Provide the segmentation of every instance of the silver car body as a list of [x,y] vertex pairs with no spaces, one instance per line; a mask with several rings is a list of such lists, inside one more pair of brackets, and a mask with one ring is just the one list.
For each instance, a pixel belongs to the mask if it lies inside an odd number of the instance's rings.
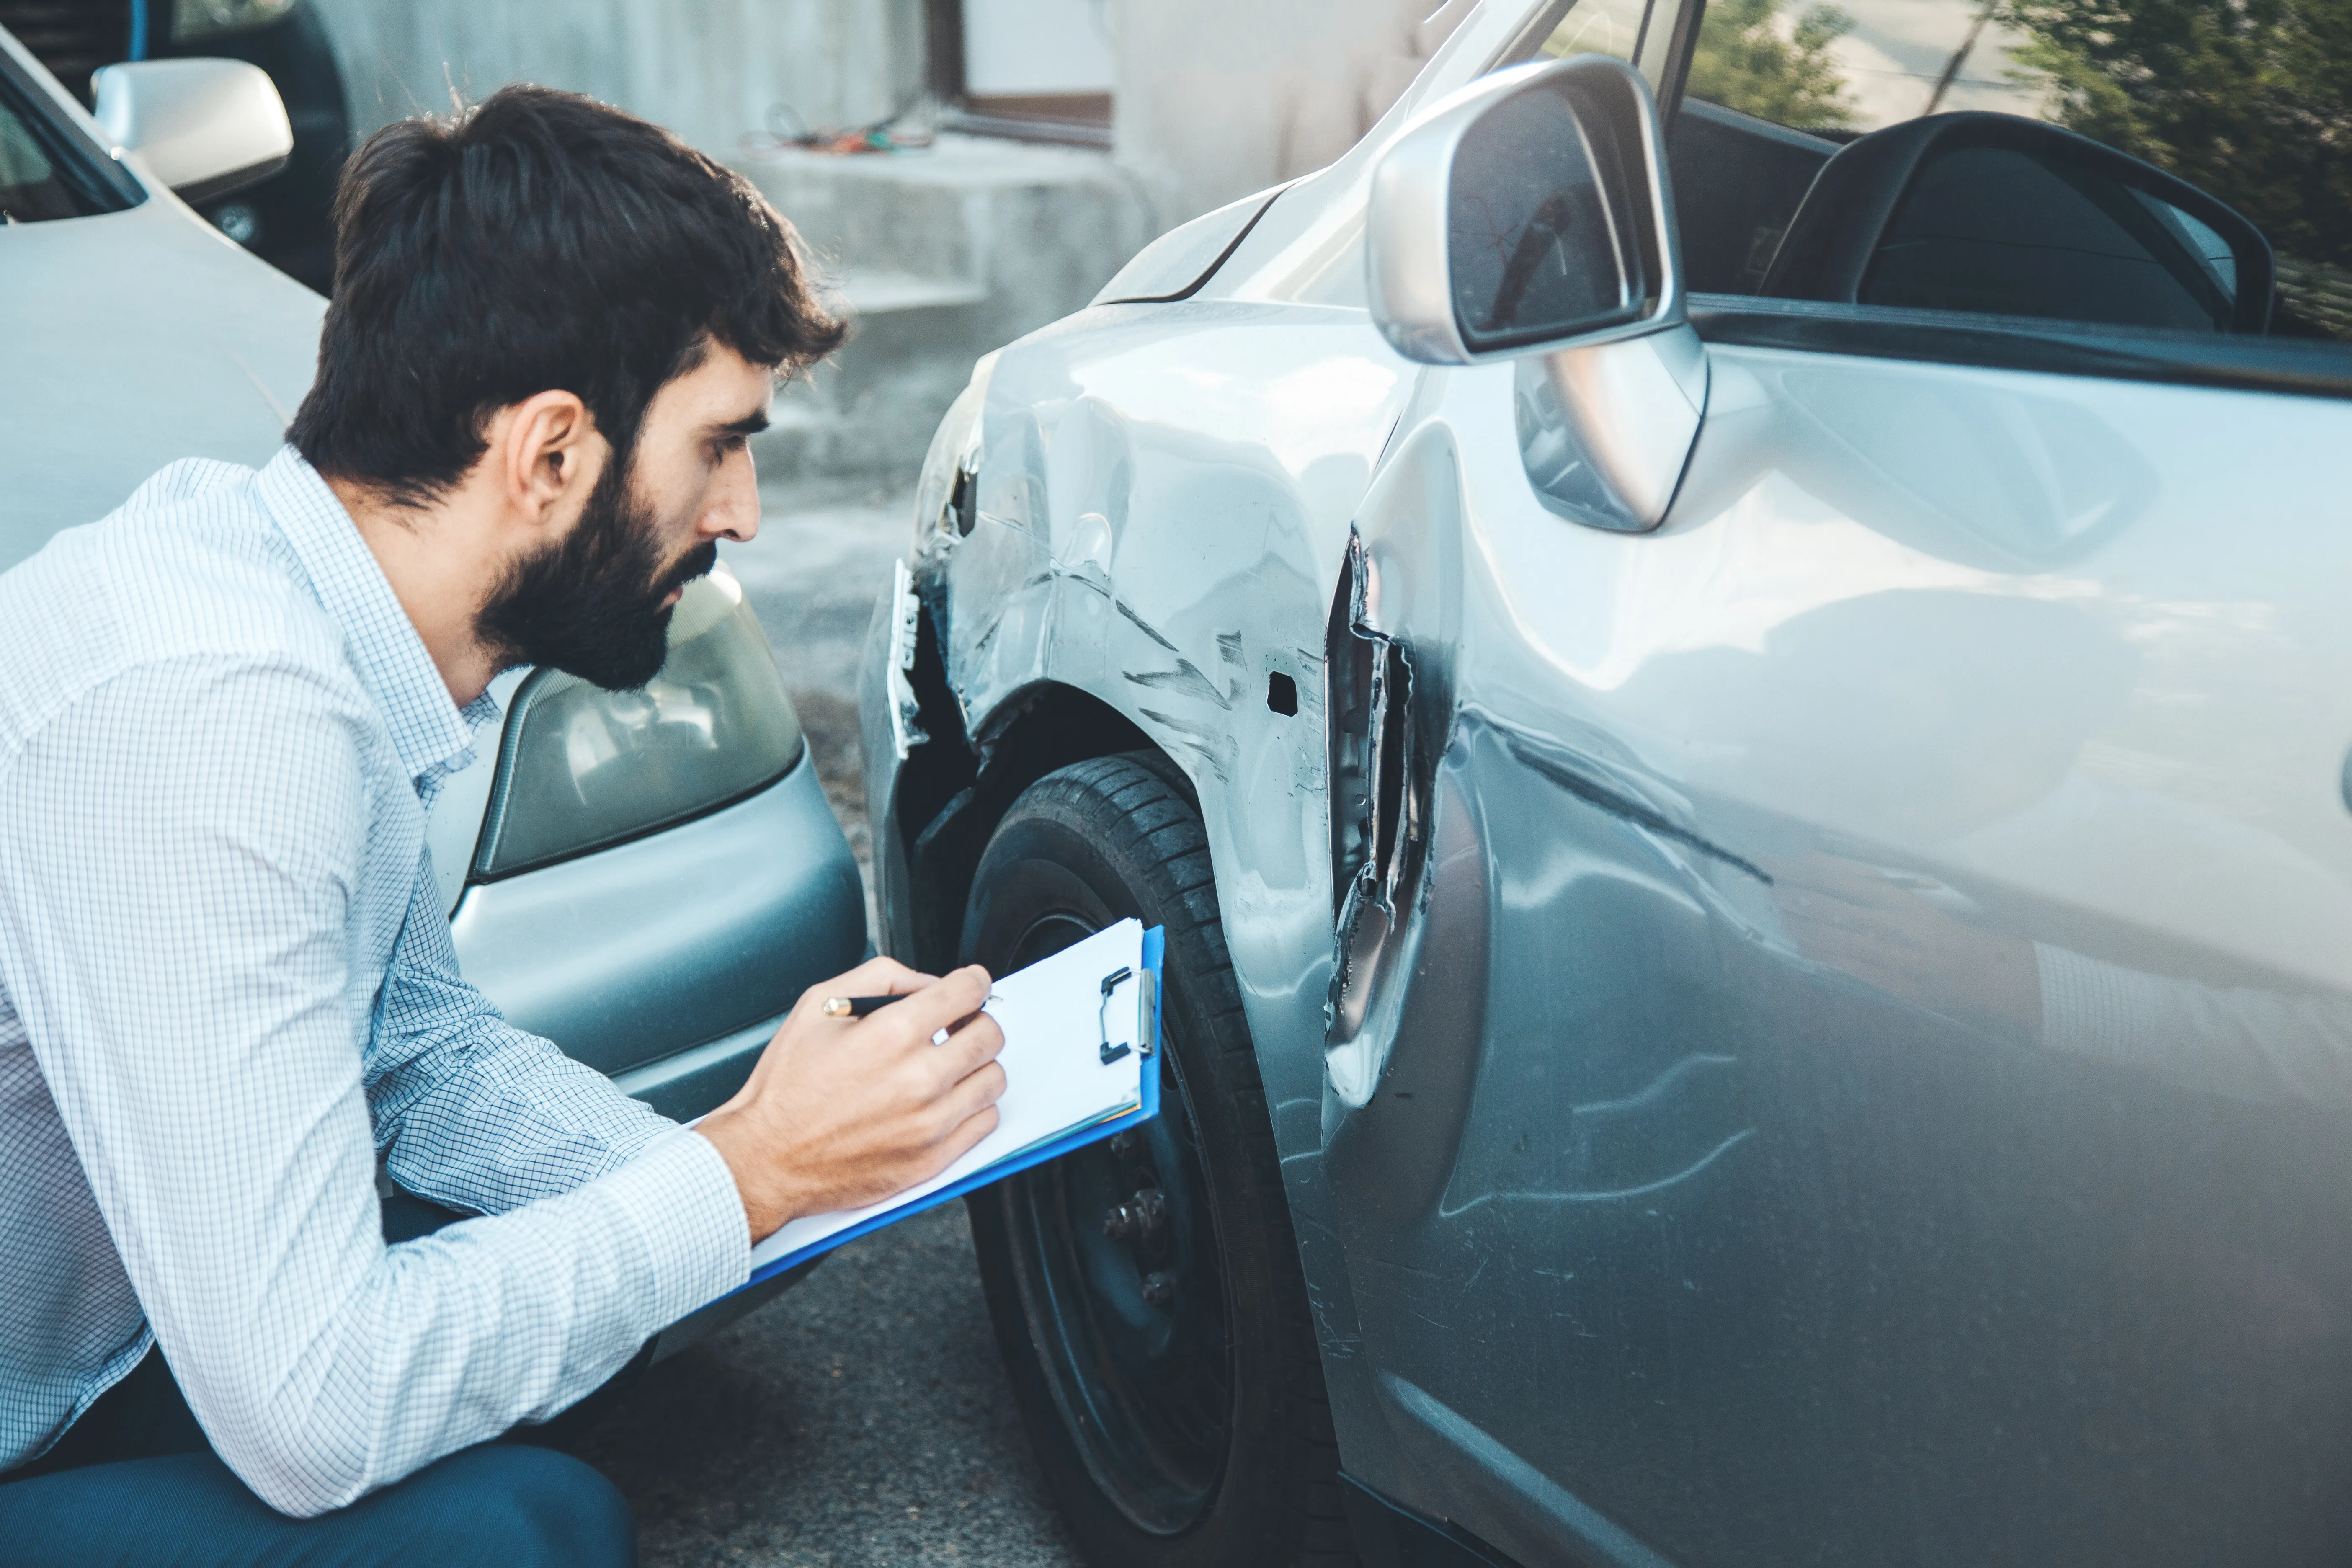
[[[1530,483],[1529,359],[1455,368],[1409,364],[1376,331],[1366,300],[1366,197],[1373,168],[1416,113],[1501,61],[1538,6],[1493,2],[1473,14],[1388,118],[1328,170],[1171,235],[1086,310],[986,359],[936,441],[917,510],[909,596],[877,613],[865,692],[865,742],[888,949],[940,962],[926,909],[961,891],[926,862],[967,778],[1086,754],[1087,729],[1148,736],[1196,785],[1306,1268],[1346,1474],[1526,1562],[2309,1560],[2343,1545],[2352,1493],[2335,1435],[2352,1414],[2352,836],[2343,777],[2352,731],[2352,406],[2336,396],[1757,345],[1699,321],[1704,426],[1663,527],[1615,532],[1559,516]],[[1326,658],[1359,640],[1404,650],[1425,874],[1384,942],[1337,930]],[[1790,936],[1802,900],[1879,888],[1902,919],[1864,937],[1958,944],[1959,928],[2035,944],[2047,1010],[2038,1031]],[[920,621],[946,685],[926,700],[901,626]],[[1269,707],[1273,678],[1296,687],[1295,715]],[[1368,977],[1334,993],[1342,956]]]
[[[517,1024],[544,1035],[669,1116],[691,1118],[730,1096],[802,989],[857,962],[867,948],[860,875],[804,751],[771,784],[680,822],[650,821],[644,834],[509,876],[485,876],[477,852],[509,751],[507,725],[480,734],[473,766],[446,782],[427,827],[463,969]],[[102,517],[152,472],[178,458],[208,457],[257,466],[269,458],[311,378],[324,300],[231,243],[130,160],[145,198],[122,211],[0,227],[0,337],[7,368],[0,419],[6,481],[0,505],[0,570],[32,553],[56,531]],[[52,112],[102,149],[99,128],[4,30],[0,48],[47,96]],[[510,720],[524,671],[496,683]]]

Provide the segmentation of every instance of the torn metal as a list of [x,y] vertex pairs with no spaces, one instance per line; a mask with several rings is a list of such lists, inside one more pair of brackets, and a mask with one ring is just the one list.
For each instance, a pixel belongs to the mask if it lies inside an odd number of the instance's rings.
[[922,604],[915,591],[909,568],[904,559],[895,563],[890,638],[887,676],[893,743],[898,760],[905,761],[912,747],[930,739],[919,723],[920,703],[909,679],[915,665]]
[[1334,1045],[1359,1036],[1417,889],[1425,834],[1425,801],[1412,781],[1424,771],[1413,714],[1413,661],[1404,642],[1374,628],[1366,611],[1370,568],[1361,539],[1351,532],[1345,574],[1334,605],[1327,661],[1336,959],[1327,1012],[1328,1042]]

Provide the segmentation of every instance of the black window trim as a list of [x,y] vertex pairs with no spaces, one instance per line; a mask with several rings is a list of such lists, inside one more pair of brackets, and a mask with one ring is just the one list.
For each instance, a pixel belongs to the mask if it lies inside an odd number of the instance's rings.
[[25,69],[8,49],[0,49],[0,102],[15,112],[51,160],[53,168],[93,210],[88,216],[127,210],[146,201],[148,193],[131,173],[97,145],[59,110],[44,85]]
[[1689,295],[1689,320],[1703,342],[1810,353],[1906,360],[2304,395],[2352,398],[2352,347],[2323,340],[2104,328],[2067,321],[1713,294]]
[[[1694,293],[1687,295],[1689,320],[1703,342],[1733,345],[2312,396],[2352,398],[2352,345],[2324,340],[2105,327],[2068,321],[1775,299],[1758,296]],[[1661,122],[1671,140],[1706,0],[1654,0],[1643,32],[1659,22],[1656,6],[1675,5],[1676,13],[1657,95]],[[1527,59],[1577,0],[1539,7],[1489,65],[1490,71]]]
[[[1812,353],[1894,359],[2312,396],[2352,398],[2352,346],[2325,340],[2105,328],[2069,321],[1771,299],[1757,296],[1693,293],[1687,296],[1690,321],[1704,342]],[[1658,97],[1662,126],[1671,140],[1706,0],[1682,0]]]

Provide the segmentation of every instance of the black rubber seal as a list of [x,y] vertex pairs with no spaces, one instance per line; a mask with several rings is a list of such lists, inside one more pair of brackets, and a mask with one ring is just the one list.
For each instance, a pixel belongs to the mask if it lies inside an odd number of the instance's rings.
[[2061,321],[1696,293],[1690,298],[1689,322],[1706,342],[1812,353],[1920,361],[2334,398],[2352,397],[2352,346],[2317,340],[2136,330],[2106,333]]

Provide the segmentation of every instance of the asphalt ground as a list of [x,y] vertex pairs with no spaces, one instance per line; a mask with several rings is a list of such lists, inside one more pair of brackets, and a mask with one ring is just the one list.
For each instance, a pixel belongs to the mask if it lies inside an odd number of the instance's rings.
[[[954,1203],[843,1247],[800,1285],[756,1313],[652,1369],[571,1447],[616,1481],[637,1512],[644,1568],[841,1568],[868,1564],[954,1564],[990,1568],[1072,1568],[1079,1563],[1051,1506],[1013,1411],[983,1302],[962,1205]],[[873,889],[854,711],[856,663],[871,609],[911,534],[908,498],[887,495],[809,500],[769,489],[761,533],[751,544],[721,548],[754,605],[799,705],[815,765]]]

